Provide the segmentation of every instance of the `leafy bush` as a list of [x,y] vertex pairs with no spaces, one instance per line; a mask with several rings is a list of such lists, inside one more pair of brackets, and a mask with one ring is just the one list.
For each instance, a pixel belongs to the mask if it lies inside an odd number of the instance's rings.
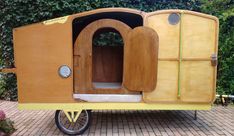
[[7,118],[8,119],[2,120],[0,122],[0,133],[1,131],[8,135],[9,134],[13,133],[15,130],[14,126],[13,125],[14,122]]
[[6,118],[6,116],[4,112],[0,110],[0,135],[8,135],[14,132],[15,130],[14,125],[13,127],[13,123],[10,119]]
[[94,36],[93,41],[93,45],[96,46],[122,46],[124,45],[123,40],[120,34],[115,32],[111,32],[112,31],[108,32],[103,32],[99,34],[95,35]]
[[0,99],[9,100],[17,100],[17,91],[16,78],[15,74],[1,74],[0,77],[1,78],[0,81]]
[[232,0],[217,0],[209,1],[203,0],[202,2],[201,11],[218,17],[220,22],[220,26],[219,39],[218,61],[218,72],[217,79],[218,77],[217,84],[217,92],[220,94],[234,94],[234,1]]

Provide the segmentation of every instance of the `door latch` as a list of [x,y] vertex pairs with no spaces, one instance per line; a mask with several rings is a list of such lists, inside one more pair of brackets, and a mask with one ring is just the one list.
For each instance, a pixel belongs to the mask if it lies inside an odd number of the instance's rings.
[[211,65],[213,66],[217,66],[218,61],[217,56],[216,54],[212,54],[211,57]]

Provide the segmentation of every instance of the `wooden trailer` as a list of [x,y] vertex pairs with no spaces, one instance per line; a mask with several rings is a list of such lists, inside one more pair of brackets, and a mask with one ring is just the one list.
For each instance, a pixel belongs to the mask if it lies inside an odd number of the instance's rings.
[[[218,20],[216,17],[196,12],[184,10],[163,10],[147,13],[136,10],[124,8],[105,8],[57,18],[34,24],[15,28],[13,31],[15,65],[15,69],[3,69],[2,72],[16,72],[17,78],[19,109],[38,110],[57,110],[55,118],[58,128],[66,134],[80,134],[86,130],[90,122],[90,110],[100,109],[105,110],[117,110],[121,109],[130,110],[209,110],[215,98],[216,90],[217,55],[218,43]],[[107,46],[100,46],[94,45],[94,37],[106,32],[113,32],[121,36],[123,45]],[[68,126],[62,123],[65,119],[73,123]]]

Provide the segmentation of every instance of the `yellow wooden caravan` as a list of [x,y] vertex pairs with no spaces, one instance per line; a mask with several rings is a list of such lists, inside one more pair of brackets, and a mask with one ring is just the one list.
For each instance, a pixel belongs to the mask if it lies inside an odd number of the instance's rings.
[[[67,134],[80,134],[86,130],[90,121],[90,110],[94,109],[113,110],[117,109],[134,110],[209,110],[215,98],[216,90],[217,49],[218,43],[218,19],[213,16],[186,10],[164,10],[147,13],[141,11],[123,8],[105,8],[71,15],[13,29],[14,39],[14,45],[15,69],[3,69],[2,72],[15,72],[17,77],[19,109],[41,109],[57,110],[55,118],[56,123],[60,130]],[[107,31],[118,33],[122,38],[123,42],[123,46],[95,46],[93,41],[95,36]],[[74,122],[68,126],[62,123],[65,119]]]

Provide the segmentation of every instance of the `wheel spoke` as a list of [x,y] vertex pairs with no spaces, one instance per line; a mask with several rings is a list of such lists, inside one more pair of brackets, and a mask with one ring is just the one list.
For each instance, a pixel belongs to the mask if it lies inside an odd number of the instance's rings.
[[[79,115],[76,121],[77,122],[70,122],[64,111],[60,111],[58,118],[58,120],[60,124],[60,125],[64,131],[66,131],[70,133],[77,133],[87,128],[87,127],[89,120],[88,112],[87,111],[83,111],[79,114],[78,112],[74,112],[74,114],[73,118],[74,120],[74,116],[75,118],[78,113]],[[71,115],[71,112],[68,112],[69,115]]]

